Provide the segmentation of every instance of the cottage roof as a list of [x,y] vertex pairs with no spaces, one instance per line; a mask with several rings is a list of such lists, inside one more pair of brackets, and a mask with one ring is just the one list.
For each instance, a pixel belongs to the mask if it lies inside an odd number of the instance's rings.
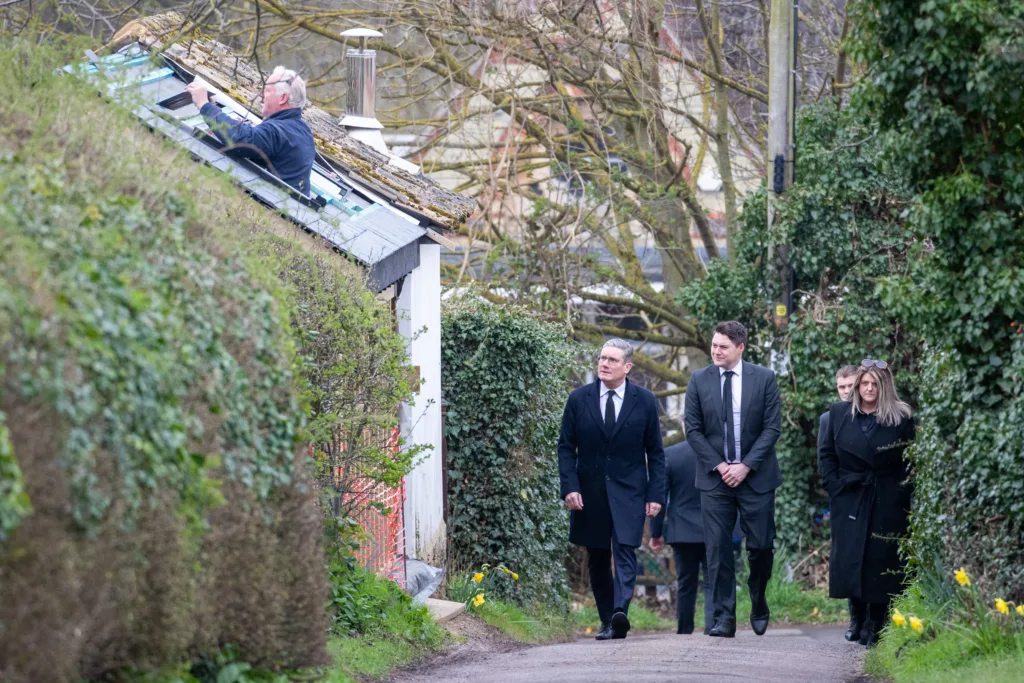
[[[394,205],[428,220],[435,227],[453,229],[468,217],[475,207],[474,199],[444,189],[423,174],[410,172],[407,165],[356,140],[339,123],[337,118],[314,105],[303,108],[303,116],[312,129],[319,152],[360,184],[381,195]],[[110,46],[115,51],[135,42],[150,51],[161,53],[203,79],[234,99],[258,111],[264,79],[256,68],[226,45],[204,36],[188,24],[178,12],[167,12],[130,22],[115,35]]]

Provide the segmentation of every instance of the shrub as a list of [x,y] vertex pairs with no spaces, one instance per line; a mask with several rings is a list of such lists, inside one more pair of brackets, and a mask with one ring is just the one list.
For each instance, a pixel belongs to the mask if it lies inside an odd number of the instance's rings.
[[912,242],[908,271],[887,279],[882,301],[917,336],[928,341],[929,353],[924,361],[919,436],[911,453],[916,475],[911,555],[921,572],[931,572],[933,565],[965,567],[990,591],[1016,601],[1024,600],[1024,381],[1024,176],[1020,170],[1024,165],[1024,101],[1020,85],[1024,80],[1023,2],[1019,0],[935,0],[925,3],[872,0],[858,5],[858,50],[872,70],[855,100],[858,106],[878,119],[883,130],[894,137],[917,198],[908,213]]
[[326,632],[321,520],[310,495],[311,480],[297,445],[304,419],[294,344],[288,326],[288,295],[265,265],[246,248],[240,219],[254,204],[217,176],[163,146],[121,111],[102,102],[90,86],[53,74],[64,58],[11,42],[0,49],[0,81],[11,96],[0,102],[0,190],[5,198],[0,210],[0,409],[4,415],[0,438],[0,678],[12,681],[66,681],[126,667],[153,668],[231,643],[255,667],[323,663]]
[[521,580],[495,585],[497,599],[543,600],[565,606],[567,587],[564,560],[568,544],[568,518],[558,494],[557,445],[561,414],[569,390],[568,375],[577,368],[577,350],[563,326],[541,322],[516,308],[499,308],[467,297],[447,303],[442,316],[442,393],[448,405],[445,432],[448,447],[449,557],[454,572],[485,564],[515,567]]

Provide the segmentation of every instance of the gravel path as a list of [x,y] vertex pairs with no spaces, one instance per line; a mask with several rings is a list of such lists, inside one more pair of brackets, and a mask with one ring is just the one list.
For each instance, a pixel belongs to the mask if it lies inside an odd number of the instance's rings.
[[861,673],[864,649],[843,639],[844,627],[771,627],[765,636],[758,637],[748,630],[738,631],[736,639],[720,639],[697,635],[638,635],[619,641],[597,642],[591,639],[491,654],[480,652],[448,662],[437,662],[389,679],[394,683],[446,682],[531,683],[549,681],[564,683],[649,683],[673,681],[761,681],[787,683],[866,682],[871,680]]

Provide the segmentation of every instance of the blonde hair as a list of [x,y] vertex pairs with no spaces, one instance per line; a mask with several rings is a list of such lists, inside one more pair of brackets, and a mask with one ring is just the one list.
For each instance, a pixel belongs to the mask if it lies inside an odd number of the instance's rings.
[[307,101],[306,94],[306,88],[304,80],[295,71],[282,66],[276,66],[270,77],[278,77],[278,81],[272,84],[276,86],[278,94],[287,94],[289,99],[289,107],[301,108],[305,106]]
[[892,373],[887,369],[860,366],[854,381],[854,388],[851,394],[852,410],[853,414],[862,413],[859,387],[863,377],[870,375],[874,378],[878,386],[878,394],[875,413],[878,423],[884,426],[897,426],[905,419],[911,417],[912,409],[907,403],[899,399],[896,391]]

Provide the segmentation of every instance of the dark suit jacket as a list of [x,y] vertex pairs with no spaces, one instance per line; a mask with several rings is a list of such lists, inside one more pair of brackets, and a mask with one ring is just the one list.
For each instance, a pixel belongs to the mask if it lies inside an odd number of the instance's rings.
[[650,534],[652,538],[664,537],[665,543],[704,543],[703,522],[699,490],[694,485],[697,462],[696,455],[688,442],[681,442],[665,449],[668,492],[668,503],[650,523]]
[[[774,373],[766,368],[745,361],[742,366],[741,425],[741,446],[740,461],[752,469],[745,480],[756,493],[765,493],[775,490],[781,483],[781,475],[775,451],[775,445],[781,433],[781,411],[779,391]],[[695,451],[699,465],[696,472],[695,482],[698,489],[710,490],[721,484],[721,475],[714,470],[725,460],[724,427],[720,369],[713,364],[692,373],[686,392],[684,422],[687,440]]]
[[823,425],[827,431],[819,435],[819,466],[823,487],[829,492],[832,545],[829,591],[832,598],[852,598],[881,603],[903,590],[905,562],[900,556],[898,539],[908,533],[912,488],[908,480],[910,468],[903,454],[916,435],[913,418],[906,418],[897,426],[877,426],[869,437],[852,414],[852,403],[844,401],[833,404]]
[[652,393],[628,381],[615,427],[611,434],[606,433],[600,409],[600,379],[571,392],[565,407],[558,447],[561,497],[577,491],[582,495],[583,510],[570,512],[570,542],[587,547],[610,548],[613,528],[620,545],[641,546],[646,515],[646,502],[665,503],[665,461],[656,399]]

